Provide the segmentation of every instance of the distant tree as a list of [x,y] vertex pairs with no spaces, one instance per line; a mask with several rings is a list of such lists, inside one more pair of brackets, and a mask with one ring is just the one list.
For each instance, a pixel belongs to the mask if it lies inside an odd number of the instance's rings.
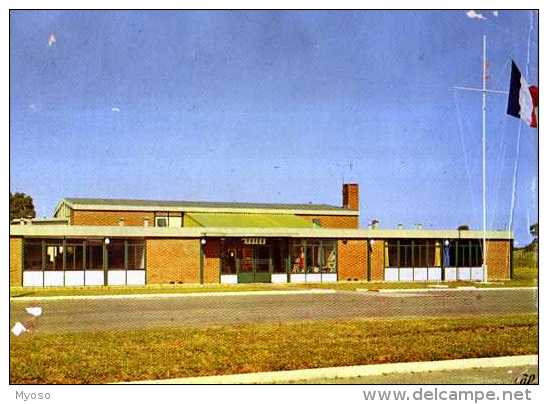
[[469,226],[467,225],[460,225],[459,227],[458,225],[458,230],[461,231],[470,230]]
[[13,219],[22,218],[34,218],[36,215],[32,197],[23,193],[16,192],[13,195],[10,191],[10,223]]
[[534,240],[538,240],[538,231],[539,231],[538,227],[538,223],[534,223],[536,224],[531,225],[529,230],[531,235],[532,236]]

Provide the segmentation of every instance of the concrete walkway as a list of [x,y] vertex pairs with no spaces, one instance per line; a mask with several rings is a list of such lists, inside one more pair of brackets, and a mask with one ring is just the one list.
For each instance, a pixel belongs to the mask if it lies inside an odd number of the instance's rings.
[[450,370],[458,370],[480,368],[494,368],[538,365],[538,355],[523,355],[489,358],[481,358],[418,362],[396,363],[369,365],[337,367],[283,371],[250,373],[241,374],[210,376],[129,382],[121,384],[260,384],[283,383],[321,379],[348,378],[370,376],[376,376],[384,374],[401,374]]
[[174,293],[154,293],[132,294],[93,295],[54,296],[32,296],[10,297],[10,301],[16,302],[33,301],[46,301],[69,300],[99,300],[122,299],[145,299],[168,298],[191,297],[203,297],[244,296],[257,296],[280,295],[326,294],[331,294],[337,292],[333,289],[299,289],[297,290],[274,290],[252,291],[236,291],[214,292],[196,292]]

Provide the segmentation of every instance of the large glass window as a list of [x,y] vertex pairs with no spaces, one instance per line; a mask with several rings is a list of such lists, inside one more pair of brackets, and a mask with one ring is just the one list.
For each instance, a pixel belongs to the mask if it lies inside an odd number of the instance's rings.
[[124,240],[114,239],[110,241],[107,247],[108,265],[108,269],[125,269],[125,253]]
[[103,270],[103,244],[102,240],[87,240],[86,245],[86,269],[91,270]]
[[435,240],[421,239],[401,239],[399,240],[391,240],[387,242],[387,250],[388,248],[386,267],[415,267],[422,268],[440,266],[440,259],[436,258],[436,254],[440,254],[439,245],[437,246]]
[[323,240],[320,252],[321,262],[321,266],[322,272],[332,273],[336,273],[336,242],[332,240]]
[[63,270],[63,249],[62,240],[46,240],[45,245],[46,252],[45,257],[45,264],[44,268],[48,271],[59,271]]
[[291,258],[291,272],[296,273],[305,273],[305,247],[300,244],[293,244],[291,251],[292,251]]
[[313,241],[308,241],[306,247],[306,271],[309,273],[320,273],[320,242],[316,240]]
[[128,270],[141,270],[145,268],[145,248],[144,241],[128,241],[127,247],[128,257]]
[[447,266],[456,267],[454,266],[463,267],[478,267],[482,266],[482,244],[481,240],[450,240],[449,245],[444,247],[444,254],[449,255],[445,258],[445,262],[450,264]]
[[25,240],[24,247],[24,270],[42,270],[42,240]]
[[298,240],[294,241],[291,250],[290,272],[294,273],[301,273],[305,272],[312,273],[336,273],[336,241],[332,240],[309,239],[307,240]]
[[[68,239],[64,241],[60,239],[26,239],[24,243],[23,266],[24,270],[71,271],[94,270],[103,270],[104,244],[103,239]],[[126,269],[133,270],[145,270],[145,240],[131,239],[114,239],[109,242],[107,249],[108,269],[122,270]]]
[[83,240],[67,240],[65,245],[66,249],[66,270],[75,270],[80,271],[84,269],[83,255],[84,249],[84,244]]

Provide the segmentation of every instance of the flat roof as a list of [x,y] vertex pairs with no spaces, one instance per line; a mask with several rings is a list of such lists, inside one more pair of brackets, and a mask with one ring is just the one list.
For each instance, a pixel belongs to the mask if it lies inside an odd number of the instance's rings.
[[[63,225],[19,225],[10,225],[10,236],[35,237],[142,237],[155,238],[188,238],[211,237],[275,237],[308,238],[364,239],[418,238],[431,239],[481,239],[484,231],[466,230],[395,229],[346,229],[324,228],[285,228],[275,227],[271,228],[235,227],[151,227],[129,226],[85,226]],[[486,231],[487,239],[498,239],[509,240],[513,239],[512,233],[507,231]]]

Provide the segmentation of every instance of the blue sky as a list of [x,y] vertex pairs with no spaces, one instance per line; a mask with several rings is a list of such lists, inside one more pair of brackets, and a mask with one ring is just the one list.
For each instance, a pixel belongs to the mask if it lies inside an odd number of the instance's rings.
[[[390,229],[400,223],[408,227],[421,222],[425,228],[454,228],[462,223],[481,229],[481,95],[454,91],[452,85],[481,86],[482,34],[488,35],[489,88],[508,90],[511,57],[525,74],[530,12],[478,10],[486,19],[469,19],[465,11],[269,12],[35,12],[19,11],[10,13],[10,190],[32,194],[39,216],[50,216],[58,200],[66,196],[220,201],[341,203],[342,180],[360,183],[362,226],[374,218]],[[488,96],[488,222],[491,229],[504,229],[509,219],[512,176],[519,120],[505,115],[507,97],[503,95]],[[529,241],[528,224],[537,221],[537,131],[523,126],[514,231],[518,245]],[[538,26],[535,14],[528,82],[538,83]],[[55,35],[55,42],[48,46],[49,35]]]

